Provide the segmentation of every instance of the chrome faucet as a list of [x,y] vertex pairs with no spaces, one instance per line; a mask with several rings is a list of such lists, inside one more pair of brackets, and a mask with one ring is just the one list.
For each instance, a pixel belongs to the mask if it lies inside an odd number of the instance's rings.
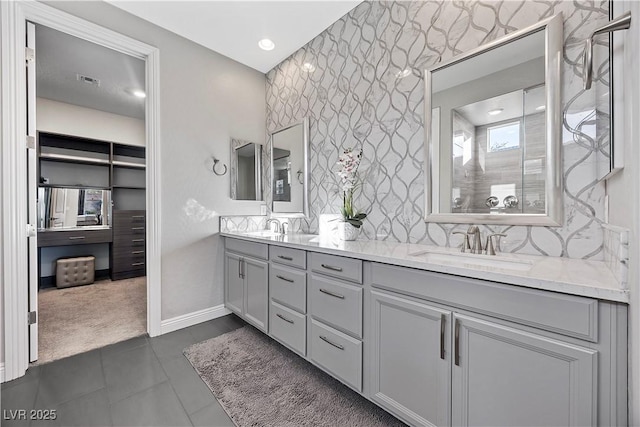
[[483,249],[481,239],[481,234],[479,228],[473,225],[468,228],[467,234],[469,237],[473,236],[473,244],[471,247],[471,253],[482,254]]
[[277,224],[276,225],[276,228],[275,232],[277,233],[281,233],[281,229],[282,227],[281,223],[278,219],[274,218],[268,218],[266,222],[266,229],[268,229],[272,231],[274,231],[272,227],[269,226],[273,223]]

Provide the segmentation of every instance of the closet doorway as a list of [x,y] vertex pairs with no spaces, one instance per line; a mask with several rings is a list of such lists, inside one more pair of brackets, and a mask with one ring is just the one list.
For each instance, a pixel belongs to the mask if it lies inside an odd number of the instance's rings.
[[30,327],[30,362],[45,363],[142,335],[147,332],[146,233],[145,61],[42,25],[27,23],[28,43],[35,41],[35,115],[32,110],[28,122],[35,122],[36,140],[35,161],[29,163],[29,202],[34,206],[37,229],[37,248],[30,248],[31,278],[37,269],[37,323]]

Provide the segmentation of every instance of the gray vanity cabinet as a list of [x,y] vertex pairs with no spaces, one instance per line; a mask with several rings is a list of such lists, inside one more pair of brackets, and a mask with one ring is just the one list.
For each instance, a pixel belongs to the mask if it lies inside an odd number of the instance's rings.
[[449,350],[452,312],[397,296],[377,291],[371,291],[371,372],[370,398],[377,404],[415,426],[450,425],[451,355]]
[[530,425],[543,426],[588,426],[597,425],[596,413],[597,399],[597,351],[570,344],[487,321],[464,315],[454,314],[454,350],[452,408],[453,426],[477,426],[481,425],[504,426]]
[[232,253],[227,252],[225,255],[225,271],[226,275],[225,286],[225,306],[238,315],[243,316],[244,298],[244,279],[241,272],[242,264],[240,256]]
[[268,249],[267,245],[231,239],[226,239],[225,264],[225,305],[245,320],[264,332],[268,332],[268,264],[267,260]]

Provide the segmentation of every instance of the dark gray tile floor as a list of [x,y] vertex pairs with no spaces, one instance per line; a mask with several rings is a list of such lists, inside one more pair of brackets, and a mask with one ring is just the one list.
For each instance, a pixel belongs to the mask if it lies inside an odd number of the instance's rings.
[[[182,353],[186,346],[226,333],[245,324],[233,314],[210,321],[155,338],[140,337],[29,369],[25,377],[3,384],[1,390],[2,426],[216,426],[233,426],[232,422]],[[30,410],[56,410],[56,420],[31,420],[11,419],[16,410],[26,410],[26,419],[31,415]]]

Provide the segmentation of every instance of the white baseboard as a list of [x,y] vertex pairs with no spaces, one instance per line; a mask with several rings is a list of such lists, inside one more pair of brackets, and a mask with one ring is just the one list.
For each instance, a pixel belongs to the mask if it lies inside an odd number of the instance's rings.
[[165,334],[171,332],[191,326],[223,316],[231,313],[231,311],[224,307],[224,303],[217,306],[205,309],[179,316],[170,319],[162,320],[161,325],[161,334]]
[[0,383],[4,383],[5,381],[5,367],[4,363],[0,363]]

